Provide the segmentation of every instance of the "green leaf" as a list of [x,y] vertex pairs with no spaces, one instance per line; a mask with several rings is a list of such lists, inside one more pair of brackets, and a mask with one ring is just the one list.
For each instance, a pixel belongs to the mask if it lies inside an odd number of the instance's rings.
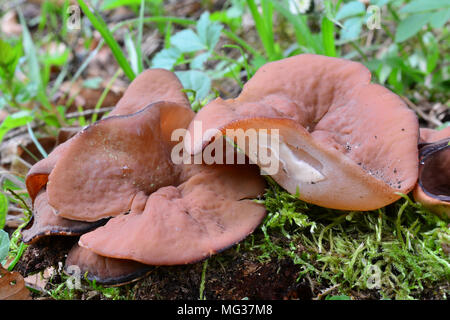
[[[2,193],[0,193],[0,229],[3,229],[4,226],[6,221],[6,217],[8,210],[8,201],[6,195]],[[1,262],[1,258],[0,260]]]
[[105,0],[102,4],[100,8],[102,10],[109,10],[117,8],[123,6],[129,5],[133,5],[135,6],[140,4],[141,2],[141,0]]
[[8,233],[3,230],[0,230],[0,264],[3,260],[4,261],[8,254],[10,245],[10,242]]
[[435,12],[432,15],[429,22],[431,27],[437,29],[442,28],[446,22],[450,20],[450,8],[448,9],[446,9]]
[[93,78],[88,78],[83,81],[82,84],[83,87],[93,89],[99,89],[101,84],[103,80],[101,77],[91,77]]
[[169,70],[173,70],[172,69],[177,61],[181,56],[181,51],[176,48],[167,48],[169,49],[164,49],[157,53],[153,59],[152,62],[152,68],[161,68]]
[[429,22],[433,15],[432,13],[422,13],[420,14],[416,14],[408,16],[408,17],[400,22],[397,28],[395,38],[395,42],[399,43],[404,41],[408,39],[416,34]]
[[363,3],[359,1],[354,1],[347,3],[341,7],[337,13],[335,18],[338,20],[344,19],[350,17],[361,15],[364,15],[365,11],[365,7]]
[[190,66],[191,69],[196,69],[203,70],[204,68],[204,64],[208,59],[211,55],[211,52],[209,51],[198,55],[191,61]]
[[450,7],[450,0],[416,0],[409,3],[399,10],[400,13],[415,13],[419,12],[430,11],[443,8],[447,8]]
[[351,298],[349,296],[345,295],[341,295],[329,296],[330,295],[326,296],[325,300],[351,300]]
[[185,29],[177,33],[171,37],[171,44],[183,53],[187,53],[207,49],[206,45],[202,41],[199,37],[193,30],[189,29]]
[[352,18],[346,19],[343,25],[343,29],[342,29],[340,34],[341,36],[341,40],[347,41],[350,40],[354,40],[358,38],[360,34],[363,22],[363,18],[361,17],[356,17]]
[[371,0],[370,3],[370,4],[375,5],[381,7],[390,2],[392,0]]
[[0,142],[2,141],[5,134],[10,130],[17,127],[23,126],[32,121],[33,120],[33,116],[32,116],[30,111],[24,110],[7,116],[0,126]]
[[219,40],[222,28],[222,26],[218,23],[210,21],[210,16],[209,12],[204,12],[201,16],[197,23],[197,30],[198,36],[203,43],[209,50],[213,50]]
[[322,39],[325,52],[325,55],[332,57],[336,57],[336,53],[334,37],[334,26],[333,22],[328,19],[325,15],[322,19]]
[[181,71],[175,72],[177,76],[181,82],[184,88],[196,91],[196,100],[200,101],[207,97],[211,89],[211,80],[204,72],[196,70],[191,70],[187,71]]
[[21,55],[21,47],[20,43],[13,47],[8,43],[0,39],[0,77],[5,79],[10,80],[14,77],[15,70],[18,62]]

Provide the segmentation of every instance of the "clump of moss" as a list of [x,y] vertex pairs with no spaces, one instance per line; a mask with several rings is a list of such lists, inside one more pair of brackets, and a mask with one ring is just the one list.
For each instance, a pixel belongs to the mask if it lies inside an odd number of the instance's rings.
[[268,214],[261,227],[264,236],[258,241],[253,236],[245,242],[253,249],[261,250],[259,258],[263,261],[276,257],[280,259],[290,257],[294,263],[299,265],[299,280],[305,277],[313,278],[317,282],[337,287],[341,293],[346,294],[357,291],[375,290],[380,298],[393,299],[406,299],[423,298],[425,290],[432,291],[432,298],[447,299],[450,276],[450,258],[442,248],[450,243],[450,233],[446,222],[432,214],[405,195],[397,202],[379,210],[364,212],[342,211],[328,209],[308,204],[298,199],[298,195],[290,195],[269,178],[269,187],[265,195],[265,199],[260,201],[267,207]]

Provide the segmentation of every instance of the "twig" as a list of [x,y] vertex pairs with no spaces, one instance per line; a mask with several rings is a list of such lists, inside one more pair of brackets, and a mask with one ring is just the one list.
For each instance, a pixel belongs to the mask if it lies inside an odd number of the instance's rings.
[[328,294],[341,285],[339,284],[337,284],[324,290],[320,293],[314,298],[312,299],[315,300],[321,300],[323,297],[324,296]]
[[423,118],[425,120],[432,123],[437,126],[441,126],[443,123],[437,119],[433,117],[432,117],[425,113],[416,105],[407,98],[403,96],[399,96],[407,103],[407,105]]
[[81,117],[79,116],[84,116],[93,114],[104,113],[108,112],[114,109],[114,107],[103,107],[105,108],[100,108],[96,110],[94,109],[85,110],[81,112],[77,112],[67,113],[66,116],[67,119]]

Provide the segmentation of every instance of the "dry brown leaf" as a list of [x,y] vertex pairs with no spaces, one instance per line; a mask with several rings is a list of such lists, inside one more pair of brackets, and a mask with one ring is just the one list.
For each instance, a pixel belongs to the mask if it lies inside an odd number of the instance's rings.
[[24,279],[21,274],[15,271],[11,272],[7,270],[0,266],[0,300],[31,300],[30,291],[26,288]]
[[7,37],[14,36],[20,36],[22,33],[22,28],[18,21],[16,12],[13,10],[9,10],[2,18],[0,24],[0,29]]

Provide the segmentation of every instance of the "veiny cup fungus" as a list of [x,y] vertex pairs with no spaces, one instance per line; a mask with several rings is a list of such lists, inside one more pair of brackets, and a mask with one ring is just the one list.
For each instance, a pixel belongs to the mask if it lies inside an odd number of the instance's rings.
[[25,243],[30,244],[34,243],[38,240],[43,237],[52,235],[77,236],[92,230],[105,223],[106,221],[101,220],[93,222],[76,221],[63,218],[56,215],[53,208],[48,203],[48,199],[46,190],[42,189],[35,199],[33,207],[33,215],[31,219],[22,231],[22,239]]
[[370,83],[371,74],[362,64],[341,59],[309,54],[303,54],[267,64],[260,68],[245,85],[241,94],[235,99],[223,100],[218,98],[202,108],[191,123],[189,128],[190,140],[186,140],[186,149],[193,155],[199,154],[215,137],[234,135],[233,142],[255,163],[264,169],[260,155],[251,151],[246,133],[252,130],[265,130],[267,136],[278,135],[277,149],[265,142],[264,135],[258,138],[258,152],[264,151],[279,162],[279,171],[269,174],[284,188],[291,193],[298,191],[302,200],[329,208],[348,210],[371,210],[390,204],[399,198],[396,192],[407,193],[416,185],[418,171],[417,155],[418,123],[416,116],[399,97],[382,86]]
[[123,285],[138,280],[146,275],[151,270],[151,266],[128,260],[115,259],[101,256],[89,250],[76,245],[69,251],[66,260],[64,270],[67,274],[75,275],[77,273],[82,276],[87,272],[86,278],[91,281],[95,280],[95,281],[104,285]]
[[[283,187],[291,193],[299,192],[301,200],[326,207],[345,210],[371,210],[390,204],[400,197],[396,192],[409,193],[418,180],[418,147],[419,131],[417,118],[398,96],[381,86],[370,83],[370,72],[361,64],[341,59],[305,54],[266,64],[262,67],[245,86],[239,98],[227,100],[216,99],[194,114],[177,78],[169,71],[154,69],[144,72],[134,80],[109,116],[87,127],[56,148],[49,156],[32,167],[25,181],[33,203],[33,219],[27,229],[22,231],[25,241],[33,242],[41,237],[55,234],[80,236],[78,243],[69,252],[64,270],[71,274],[75,269],[92,280],[109,285],[126,283],[142,277],[151,270],[149,265],[171,265],[191,263],[204,259],[233,245],[252,233],[265,216],[265,207],[252,200],[264,195],[265,183],[259,172],[268,173]],[[427,197],[423,201],[438,201],[448,208],[448,149],[441,140],[435,143],[424,134],[425,141],[433,143],[422,146],[419,191]],[[231,162],[188,162],[207,150],[221,161],[228,160],[229,150],[209,148],[225,138],[254,164],[235,164],[239,153],[231,152]],[[181,145],[189,152],[180,163],[173,160],[174,150]],[[182,129],[181,141],[172,141],[172,134]],[[270,162],[277,164],[278,171],[269,172]],[[435,179],[436,171],[447,173]],[[217,154],[224,151],[224,157]]]
[[450,126],[442,130],[433,130],[424,128],[420,130],[419,173],[418,183],[413,193],[415,200],[442,217],[450,218],[450,130]]
[[[22,233],[24,241],[32,243],[45,236],[54,235],[86,235],[79,242],[84,248],[77,245],[70,251],[66,260],[65,271],[70,274],[75,269],[102,284],[122,284],[144,276],[150,269],[149,264],[177,264],[194,262],[235,244],[254,230],[265,216],[265,207],[250,200],[263,195],[265,184],[255,165],[237,166],[217,166],[174,164],[171,159],[171,151],[176,142],[171,139],[173,130],[186,128],[194,116],[180,83],[173,73],[164,70],[154,69],[145,72],[133,81],[116,107],[109,116],[87,127],[59,146],[45,159],[37,163],[30,171],[26,180],[27,187],[33,202],[33,219]],[[95,233],[87,232],[104,224],[109,217],[114,217],[103,228],[97,229]]]
[[149,196],[144,206],[140,205],[128,214],[110,219],[106,225],[83,235],[80,239],[79,244],[101,255],[116,258],[133,260],[152,265],[170,265],[192,263],[206,258],[231,246],[243,239],[257,227],[265,216],[265,207],[250,200],[263,195],[265,184],[260,176],[256,166],[248,165],[181,165],[181,173],[178,183],[160,189]]

